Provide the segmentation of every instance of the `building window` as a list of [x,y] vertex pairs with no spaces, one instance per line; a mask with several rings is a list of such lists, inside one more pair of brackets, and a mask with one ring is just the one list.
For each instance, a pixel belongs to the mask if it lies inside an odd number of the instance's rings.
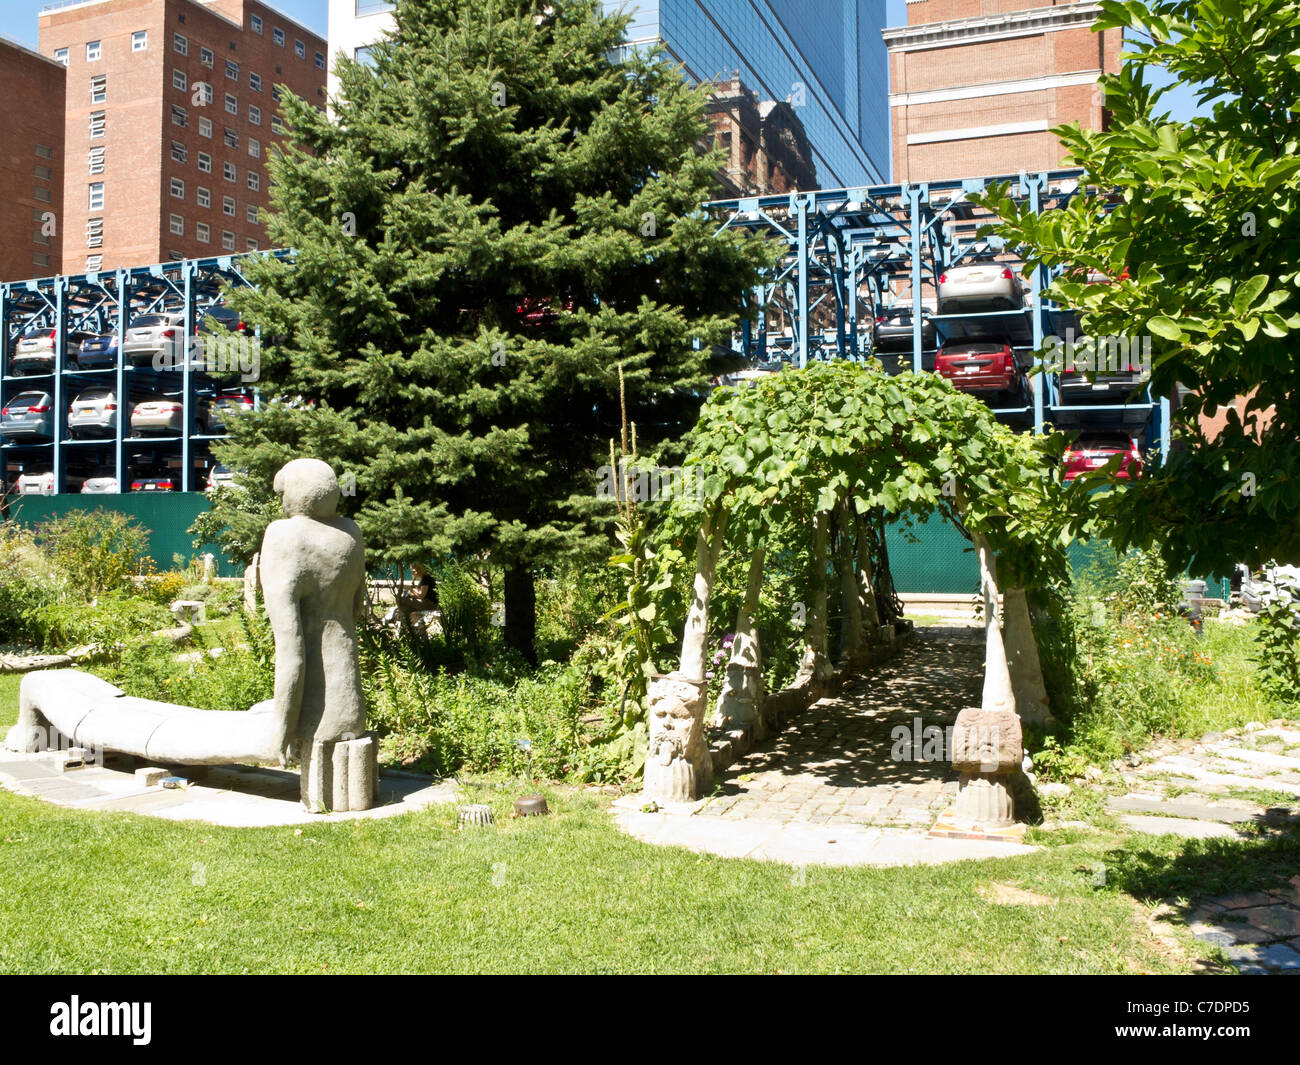
[[259,223],[259,209],[257,205],[246,205],[246,221],[255,225]]
[[90,80],[90,92],[92,104],[100,104],[106,102],[106,75],[95,75]]
[[53,159],[53,149],[47,146],[38,143],[34,145],[34,153],[37,157],[49,160]]
[[40,229],[33,231],[32,236],[33,243],[40,245],[48,246],[52,243],[50,237]]
[[224,100],[226,112],[231,114],[238,115],[239,111],[237,97],[231,94],[225,94]]
[[236,202],[233,197],[227,196],[223,198],[223,214],[232,217],[236,216]]
[[105,137],[106,123],[106,112],[102,111],[92,112],[89,117],[89,136],[92,140]]
[[394,3],[390,0],[356,0],[355,14],[360,15],[366,15],[394,10]]
[[314,61],[316,69],[324,70],[326,67],[326,58],[324,54],[318,51],[314,52]]
[[184,200],[185,196],[185,183],[183,179],[176,177],[170,177],[170,195],[174,198]]
[[262,80],[260,74],[250,72],[249,77],[249,86],[253,91],[261,93],[262,89]]
[[173,104],[171,107],[171,119],[173,124],[180,127],[187,127],[187,111],[185,107]]
[[251,190],[256,191],[260,191],[260,173],[250,170],[247,175],[247,187]]
[[198,131],[201,136],[208,138],[212,138],[213,128],[212,120],[206,117],[200,117],[198,120]]
[[198,206],[204,208],[209,208],[211,204],[211,194],[209,189],[205,187],[199,186],[196,190],[196,201]]
[[258,250],[258,240],[251,238],[247,238],[245,244],[247,251],[254,251]]
[[203,152],[199,152],[197,158],[197,166],[199,171],[205,173],[212,173],[212,163],[211,156],[207,153]]
[[215,57],[213,51],[206,47],[200,46],[200,62],[205,68],[213,69]]
[[251,124],[261,126],[261,108],[255,105],[250,105],[248,111],[248,120]]
[[233,232],[227,231],[223,231],[222,236],[222,246],[224,250],[231,251],[235,250],[235,236]]
[[282,96],[279,85],[273,85],[271,91],[272,100],[277,103],[281,101]]
[[354,60],[358,63],[367,66],[374,66],[375,61],[374,56],[374,50],[373,46],[363,46],[354,50]]
[[227,127],[224,131],[224,144],[228,147],[234,149],[238,149],[238,135],[236,131]]
[[256,138],[248,137],[248,153],[251,158],[261,158],[260,143]]
[[59,62],[66,66],[69,66],[69,49],[65,47],[56,49],[53,54],[53,59],[57,62]]
[[35,252],[33,254],[33,264],[42,267],[48,267],[50,263],[50,257],[47,253]]
[[88,171],[90,175],[94,175],[103,174],[105,167],[105,148],[101,146],[89,148],[88,159]]
[[259,35],[263,34],[263,21],[261,17],[255,14],[250,16],[250,29],[255,33]]
[[103,221],[102,217],[94,217],[88,219],[86,225],[86,246],[89,248],[95,248],[102,247],[103,239]]
[[283,123],[278,115],[273,115],[270,120],[270,126],[272,131],[277,134],[283,134],[284,130]]
[[234,163],[228,161],[223,163],[223,176],[225,180],[233,182],[237,181],[237,169]]
[[138,31],[134,31],[131,36],[131,52],[138,52],[146,50],[148,37],[147,30],[142,30]]
[[104,207],[104,182],[89,183],[88,209],[92,211],[97,210],[102,210]]
[[51,202],[51,192],[48,188],[44,188],[36,185],[33,189],[33,198],[41,202],[47,203]]
[[237,62],[228,59],[225,62],[225,76],[229,79],[238,82],[239,78],[239,66]]
[[176,214],[170,214],[169,225],[171,234],[180,236],[184,236],[184,220],[183,216]]
[[305,44],[301,40],[295,39],[294,49],[295,55],[299,58],[305,58],[306,54],[306,49]]
[[51,180],[52,175],[51,168],[39,164],[33,167],[34,176],[39,180],[47,181]]
[[97,272],[102,268],[103,254],[95,254],[87,257],[85,269],[90,272]]
[[98,61],[101,57],[101,42],[97,40],[95,41],[87,42],[86,46],[85,57],[87,62]]
[[195,236],[198,242],[206,244],[210,242],[210,228],[208,223],[196,223]]
[[175,162],[184,164],[187,160],[187,148],[183,143],[173,140],[171,143],[171,159]]
[[285,35],[283,30],[277,27],[273,28],[273,41],[275,45],[283,47],[285,41]]
[[187,75],[184,71],[174,68],[172,75],[172,84],[174,89],[184,92],[187,89],[188,83]]
[[186,56],[188,55],[188,40],[183,34],[175,33],[173,39],[173,46],[176,53]]

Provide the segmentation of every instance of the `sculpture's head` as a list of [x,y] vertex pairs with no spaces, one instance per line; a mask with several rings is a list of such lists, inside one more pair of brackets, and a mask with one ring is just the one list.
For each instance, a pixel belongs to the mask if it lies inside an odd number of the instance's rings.
[[281,498],[284,511],[289,516],[304,516],[316,519],[335,517],[340,496],[339,483],[331,467],[324,461],[312,458],[301,458],[290,461],[274,477],[273,488]]

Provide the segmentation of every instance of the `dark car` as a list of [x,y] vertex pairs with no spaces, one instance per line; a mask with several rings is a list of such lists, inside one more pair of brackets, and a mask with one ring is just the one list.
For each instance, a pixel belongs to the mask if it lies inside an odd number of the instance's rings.
[[[911,305],[901,306],[897,305],[883,310],[875,319],[873,330],[873,346],[875,351],[892,353],[909,352],[913,349],[913,321]],[[934,349],[936,342],[936,330],[927,308],[923,307],[921,313],[921,336],[923,349]]]
[[95,335],[83,340],[75,359],[76,367],[83,370],[110,369],[117,367],[118,344],[117,335]]
[[1029,390],[1025,375],[1009,345],[1000,341],[964,339],[944,344],[936,357],[936,371],[960,390],[992,399],[1018,400],[1026,396]]
[[130,485],[130,491],[173,492],[178,490],[178,478],[170,473],[160,475],[144,475],[133,478]]

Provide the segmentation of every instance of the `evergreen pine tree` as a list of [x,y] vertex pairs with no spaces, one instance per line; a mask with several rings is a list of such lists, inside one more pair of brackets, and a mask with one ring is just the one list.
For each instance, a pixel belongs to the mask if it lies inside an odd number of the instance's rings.
[[[532,657],[535,571],[562,557],[589,557],[602,546],[615,508],[597,497],[597,470],[619,428],[618,367],[625,369],[628,409],[644,447],[680,436],[693,424],[707,381],[710,353],[734,326],[739,308],[770,254],[760,242],[716,230],[697,208],[715,193],[716,156],[700,151],[706,90],[688,85],[661,53],[619,55],[628,18],[607,16],[598,0],[398,0],[394,37],[374,48],[372,65],[343,60],[332,117],[284,90],[283,109],[292,136],[269,163],[274,209],[267,224],[273,246],[295,249],[292,261],[263,260],[248,271],[257,288],[233,293],[230,302],[263,331],[260,389],[275,400],[238,420],[218,457],[261,487],[291,455],[316,454],[356,483],[350,509],[365,531],[374,560],[400,565],[484,552],[504,570],[505,641]],[[255,541],[259,495],[220,494],[213,521],[233,520],[242,544]]]

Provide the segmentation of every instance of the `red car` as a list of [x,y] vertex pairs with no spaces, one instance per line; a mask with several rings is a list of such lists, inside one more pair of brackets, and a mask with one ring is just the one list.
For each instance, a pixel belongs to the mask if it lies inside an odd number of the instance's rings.
[[1119,479],[1137,479],[1141,474],[1142,460],[1137,441],[1123,432],[1090,432],[1082,435],[1064,453],[1064,480],[1069,481],[1082,474],[1103,467],[1116,456],[1122,456],[1115,476]]
[[1010,346],[1000,341],[967,339],[951,341],[939,350],[936,360],[936,371],[960,390],[985,397],[999,396],[1013,398],[1023,396],[1027,390],[1024,374]]

